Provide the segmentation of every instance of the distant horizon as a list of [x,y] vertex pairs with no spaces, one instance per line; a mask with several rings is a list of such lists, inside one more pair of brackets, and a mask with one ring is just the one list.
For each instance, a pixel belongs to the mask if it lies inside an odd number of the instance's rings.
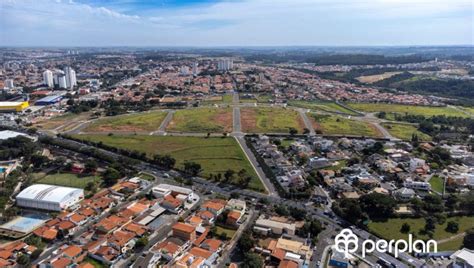
[[319,46],[323,47],[412,46],[474,46],[474,8],[471,0],[313,0],[40,0],[2,0],[0,4],[0,46],[13,47],[218,47],[298,47]]
[[114,45],[100,46],[88,45],[80,46],[58,45],[43,46],[25,45],[0,45],[0,48],[212,48],[280,48],[413,48],[436,47],[473,47],[474,49],[474,44],[450,44],[428,45],[424,45],[421,44],[417,45],[247,45],[249,46],[241,45],[227,45],[215,46],[211,45],[207,46],[203,45],[204,46],[176,46],[162,45],[164,46],[156,45],[149,45],[145,46],[133,45]]

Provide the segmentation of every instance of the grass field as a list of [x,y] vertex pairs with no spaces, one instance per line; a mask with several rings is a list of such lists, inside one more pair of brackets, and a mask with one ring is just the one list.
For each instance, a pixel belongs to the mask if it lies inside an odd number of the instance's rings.
[[261,107],[257,108],[241,108],[241,120],[243,132],[252,133],[288,133],[290,128],[294,128],[298,130],[299,133],[303,133],[304,125],[303,121],[298,112],[290,109],[280,108]]
[[208,108],[195,108],[197,109],[179,110],[174,113],[173,118],[167,128],[167,131],[174,132],[195,132],[199,133],[214,132],[232,132],[232,109]]
[[312,120],[315,129],[322,131],[323,134],[330,135],[352,135],[356,136],[377,137],[381,137],[382,135],[374,126],[369,123],[349,119],[345,117],[333,115],[325,115],[310,113],[309,119]]
[[343,107],[334,102],[316,101],[308,101],[294,100],[290,100],[287,105],[298,107],[315,110],[325,111],[328,112],[343,113],[351,115],[356,115],[355,113],[350,110]]
[[399,74],[402,72],[386,72],[382,74],[373,75],[361,76],[356,78],[359,82],[366,83],[374,83],[391,77],[397,74]]
[[415,126],[406,124],[388,123],[382,123],[381,125],[393,136],[400,139],[405,140],[411,140],[413,134],[416,134],[418,136],[419,140],[426,141],[431,141],[431,136],[428,135],[418,130]]
[[454,251],[462,248],[463,244],[464,237],[458,237],[454,239],[447,241],[443,243],[438,243],[438,251]]
[[444,189],[444,182],[443,178],[442,178],[438,176],[433,176],[430,180],[429,182],[431,186],[432,189],[437,192],[442,194]]
[[470,117],[467,114],[454,108],[450,107],[439,107],[421,106],[407,105],[393,104],[371,103],[348,103],[347,105],[352,108],[359,111],[364,112],[379,112],[384,111],[387,113],[412,114],[415,115],[422,115],[426,117],[429,117],[437,115],[453,116],[464,117]]
[[92,123],[83,130],[85,132],[131,132],[138,131],[136,132],[144,131],[148,132],[158,130],[161,123],[166,116],[166,112],[162,111],[153,111],[147,112],[121,115],[110,117],[105,117],[97,120]]
[[226,228],[219,226],[216,225],[216,234],[219,235],[222,233],[225,233],[228,239],[232,239],[236,232],[236,230],[234,230]]
[[207,177],[211,174],[224,173],[227,169],[232,169],[237,172],[241,169],[245,169],[252,178],[248,188],[263,192],[264,188],[262,184],[244,153],[234,138],[212,138],[194,137],[172,136],[127,135],[115,135],[111,136],[105,135],[84,135],[74,135],[75,138],[96,141],[101,141],[105,144],[115,147],[136,150],[144,152],[150,157],[156,154],[164,155],[168,154],[176,159],[177,168],[182,168],[185,161],[192,161],[200,164],[203,170],[202,175]]
[[[414,219],[410,218],[405,219],[397,218],[393,218],[386,221],[380,222],[370,222],[368,225],[369,230],[379,236],[383,238],[388,240],[395,239],[407,239],[408,235],[400,232],[401,227],[405,222],[410,225],[410,232],[418,239],[429,239],[429,237],[424,234],[420,234],[420,230],[424,229],[425,223],[425,218],[418,218]],[[474,216],[460,216],[458,217],[451,217],[447,218],[445,223],[441,225],[437,223],[433,238],[435,240],[440,240],[445,239],[451,237],[456,234],[450,233],[445,230],[448,222],[451,221],[457,222],[459,225],[459,234],[469,229],[474,227]],[[450,242],[451,246],[455,246],[456,243],[451,243]],[[451,249],[455,251],[455,248]]]
[[78,175],[69,173],[60,173],[56,174],[49,174],[35,182],[38,183],[56,185],[69,187],[80,188],[84,188],[87,184],[89,182],[96,182],[100,183],[101,181],[99,177],[98,176],[94,176],[80,177]]
[[224,94],[226,95],[218,96],[212,96],[203,100],[201,103],[201,105],[207,105],[223,103],[231,103],[233,99],[233,96],[230,94]]

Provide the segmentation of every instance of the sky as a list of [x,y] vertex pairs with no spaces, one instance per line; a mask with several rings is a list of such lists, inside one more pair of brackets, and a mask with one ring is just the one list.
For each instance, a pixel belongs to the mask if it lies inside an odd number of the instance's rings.
[[470,0],[224,0],[22,0],[0,0],[0,46],[194,46],[198,47],[227,46],[373,46],[426,45],[474,45],[474,1]]

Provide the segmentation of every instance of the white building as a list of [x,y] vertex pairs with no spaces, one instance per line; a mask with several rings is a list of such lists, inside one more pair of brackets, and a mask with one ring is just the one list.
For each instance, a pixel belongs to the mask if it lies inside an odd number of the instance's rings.
[[423,168],[426,164],[425,160],[417,158],[413,158],[411,159],[410,160],[410,171],[413,172],[419,168]]
[[198,73],[198,62],[194,62],[192,70],[193,75],[197,75]]
[[227,71],[233,69],[233,60],[231,59],[223,59],[218,61],[218,70],[221,71]]
[[16,197],[16,204],[21,207],[54,211],[61,211],[77,204],[84,198],[84,191],[81,189],[75,188],[41,184],[37,184],[30,186],[19,193]]
[[12,79],[7,79],[6,78],[4,87],[7,89],[13,89],[14,87],[14,80]]
[[152,192],[155,197],[160,198],[161,198],[170,194],[172,194],[175,196],[181,195],[186,197],[184,198],[190,201],[193,199],[194,195],[193,191],[190,189],[182,187],[166,184],[160,184],[155,187],[152,188]]
[[426,191],[430,191],[431,190],[431,186],[428,182],[414,181],[410,179],[407,179],[404,183],[404,187],[411,189],[418,190]]
[[43,84],[44,84],[51,88],[52,87],[54,86],[53,74],[52,71],[48,70],[45,70],[43,73]]
[[70,67],[66,67],[64,70],[65,74],[66,84],[66,88],[72,89],[73,87],[77,85],[76,76],[76,74],[75,70]]
[[474,266],[474,251],[465,248],[457,251],[452,255],[450,257],[453,261],[452,263],[448,265],[448,267],[459,268],[473,268]]

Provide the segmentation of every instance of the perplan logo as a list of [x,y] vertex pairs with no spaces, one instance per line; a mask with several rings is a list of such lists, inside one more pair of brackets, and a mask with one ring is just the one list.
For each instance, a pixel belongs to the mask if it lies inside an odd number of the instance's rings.
[[[366,254],[376,251],[380,253],[392,253],[397,259],[400,253],[404,252],[413,253],[437,253],[437,242],[434,240],[422,241],[424,240],[417,240],[413,241],[413,235],[409,233],[408,241],[400,239],[401,240],[392,240],[388,241],[382,239],[375,241],[368,239],[361,242],[361,255],[365,258]],[[347,256],[358,251],[359,247],[359,238],[349,229],[343,229],[335,238],[335,249],[339,252],[343,253]]]

